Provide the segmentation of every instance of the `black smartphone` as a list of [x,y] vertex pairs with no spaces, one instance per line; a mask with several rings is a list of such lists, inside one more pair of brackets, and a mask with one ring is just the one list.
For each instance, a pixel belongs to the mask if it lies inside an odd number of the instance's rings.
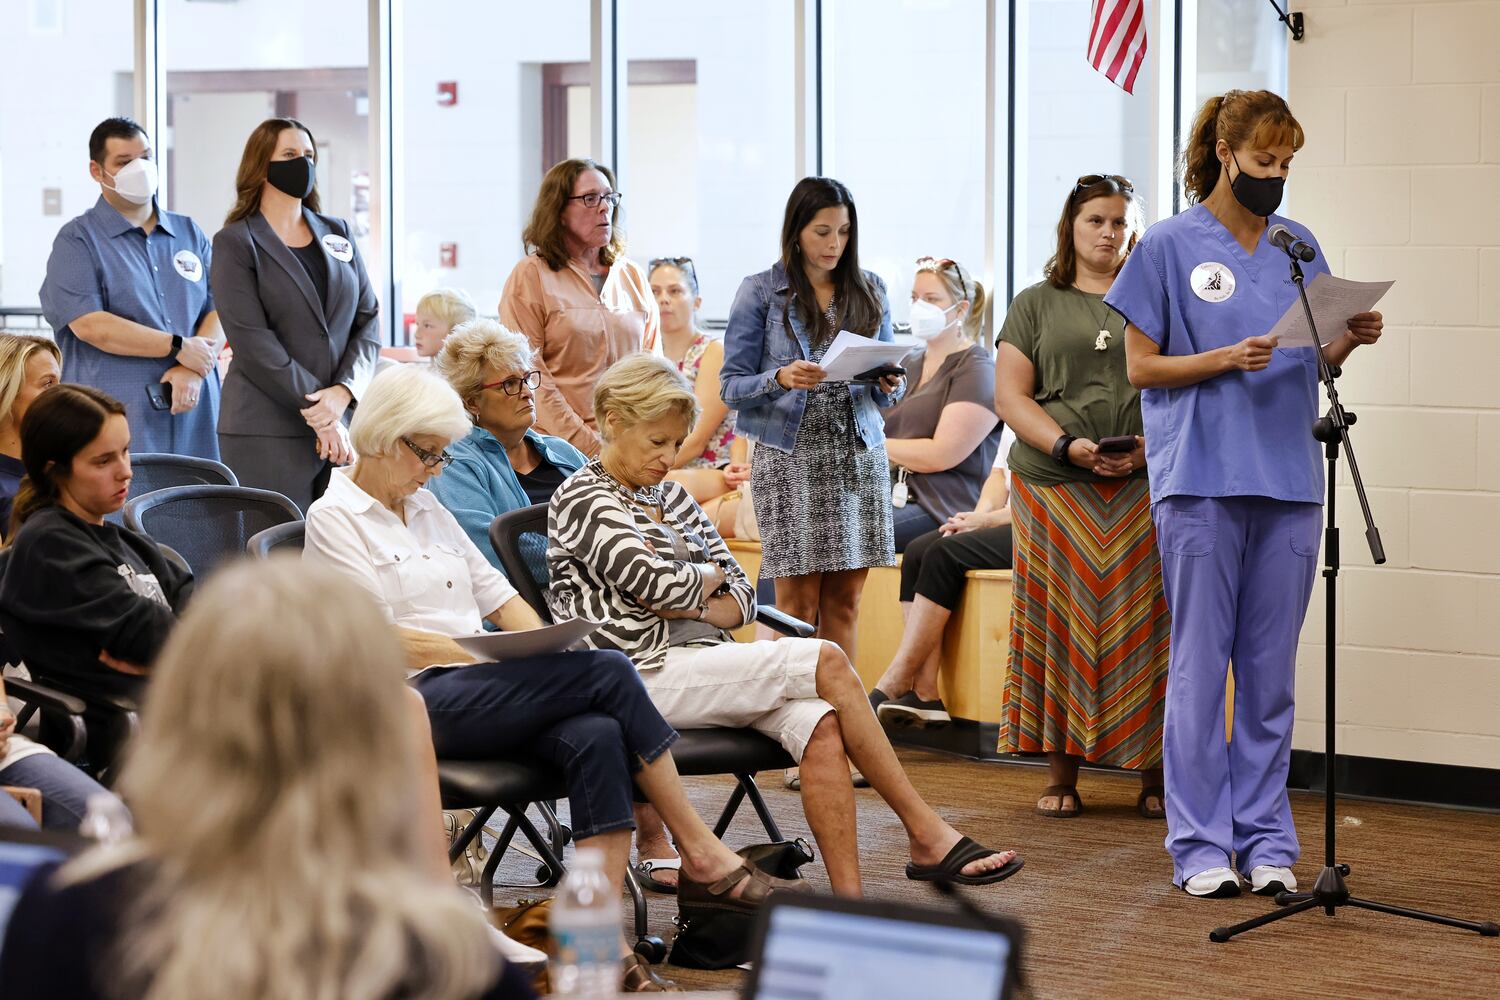
[[155,382],[147,384],[146,390],[151,407],[155,410],[166,411],[171,409],[172,387],[170,383]]
[[906,370],[899,365],[885,364],[867,370],[856,375],[852,381],[864,383],[875,383],[888,376],[905,376]]
[[1105,437],[1098,442],[1098,447],[1101,452],[1110,453],[1129,453],[1137,448],[1137,438],[1132,435]]

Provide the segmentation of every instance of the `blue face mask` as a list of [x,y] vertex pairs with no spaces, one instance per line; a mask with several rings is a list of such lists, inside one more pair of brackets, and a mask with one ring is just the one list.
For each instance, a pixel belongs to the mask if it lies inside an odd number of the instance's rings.
[[1232,152],[1232,158],[1239,173],[1231,183],[1231,189],[1237,201],[1248,211],[1260,217],[1268,217],[1276,211],[1283,198],[1285,182],[1285,177],[1271,177],[1267,178],[1253,177],[1245,173]]

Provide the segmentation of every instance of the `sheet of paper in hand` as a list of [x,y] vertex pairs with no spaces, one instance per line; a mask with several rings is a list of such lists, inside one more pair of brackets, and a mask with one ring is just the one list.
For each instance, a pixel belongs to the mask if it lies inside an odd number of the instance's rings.
[[[1319,273],[1306,286],[1309,304],[1320,335],[1324,344],[1331,343],[1344,333],[1350,316],[1372,310],[1395,281],[1373,282],[1360,282]],[[1299,296],[1266,335],[1278,337],[1278,348],[1314,347],[1313,339]]]
[[825,353],[821,365],[827,373],[827,381],[849,381],[861,373],[885,364],[896,365],[918,345],[915,339],[899,338],[893,342],[884,342],[847,331],[840,331]]
[[485,661],[496,661],[549,654],[568,650],[601,626],[602,622],[579,618],[527,631],[481,633],[453,637],[454,641],[467,652]]

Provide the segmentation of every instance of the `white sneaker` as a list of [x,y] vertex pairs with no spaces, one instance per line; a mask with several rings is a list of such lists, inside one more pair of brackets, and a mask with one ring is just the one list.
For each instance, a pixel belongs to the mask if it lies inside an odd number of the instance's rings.
[[1240,892],[1240,879],[1229,867],[1215,867],[1199,873],[1186,880],[1183,884],[1184,891],[1196,897],[1221,898],[1237,896]]
[[1253,893],[1261,895],[1274,895],[1282,891],[1297,892],[1297,880],[1289,868],[1272,866],[1257,866],[1249,872]]

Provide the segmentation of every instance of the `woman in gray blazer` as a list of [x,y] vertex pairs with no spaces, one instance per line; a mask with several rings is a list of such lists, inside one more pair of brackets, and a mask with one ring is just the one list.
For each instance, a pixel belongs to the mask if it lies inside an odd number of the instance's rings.
[[292,118],[272,118],[260,123],[248,138],[236,178],[237,202],[213,242],[214,261],[209,280],[233,356],[223,389],[218,428],[221,455],[243,485],[273,490],[288,497],[305,511],[325,490],[333,467],[353,460],[346,425],[349,411],[372,376],[380,347],[377,300],[347,222],[321,213],[315,182],[316,144],[308,128]]

